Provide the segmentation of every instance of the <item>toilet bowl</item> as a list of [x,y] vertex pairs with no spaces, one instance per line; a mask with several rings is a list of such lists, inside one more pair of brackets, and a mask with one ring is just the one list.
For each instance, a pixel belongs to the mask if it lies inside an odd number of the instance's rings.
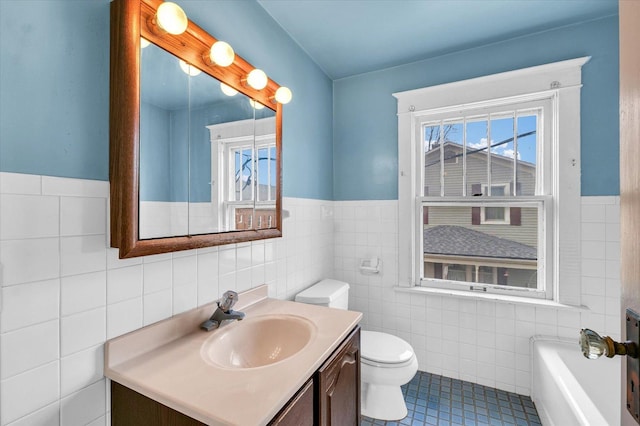
[[412,347],[405,341],[391,334],[369,331],[362,331],[361,339],[361,414],[368,417],[384,420],[398,420],[407,416],[407,408],[401,390],[401,386],[409,382],[414,376],[418,369],[418,363]]
[[[418,370],[418,363],[412,347],[404,340],[391,334],[371,331],[361,331],[361,414],[368,417],[383,420],[399,420],[407,416],[407,408],[401,390],[401,386],[409,382]],[[343,309],[348,309],[348,284],[340,281],[325,279],[296,295],[295,300],[299,302]]]

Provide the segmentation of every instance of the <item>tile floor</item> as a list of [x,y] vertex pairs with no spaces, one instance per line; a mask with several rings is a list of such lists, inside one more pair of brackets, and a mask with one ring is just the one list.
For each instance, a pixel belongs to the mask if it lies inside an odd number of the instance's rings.
[[361,426],[383,425],[390,426],[400,425],[423,426],[427,425],[450,426],[458,425],[465,426],[539,426],[541,423],[534,405],[530,397],[520,395],[495,389],[472,383],[419,371],[413,379],[406,385],[402,387],[408,410],[408,416],[400,421],[388,422],[362,417]]

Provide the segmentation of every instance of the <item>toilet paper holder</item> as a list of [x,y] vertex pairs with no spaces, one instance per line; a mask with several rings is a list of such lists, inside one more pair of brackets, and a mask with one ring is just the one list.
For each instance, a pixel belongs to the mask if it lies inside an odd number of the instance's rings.
[[372,258],[361,259],[360,264],[360,269],[362,273],[374,274],[378,274],[380,272],[381,262],[378,257],[370,257]]

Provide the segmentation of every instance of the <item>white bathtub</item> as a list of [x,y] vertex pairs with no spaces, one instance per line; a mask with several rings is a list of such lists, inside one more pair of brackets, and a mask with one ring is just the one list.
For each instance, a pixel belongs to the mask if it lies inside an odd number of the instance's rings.
[[568,426],[578,425],[605,426],[616,426],[620,424],[621,391],[620,380],[621,357],[611,358],[602,357],[596,360],[588,360],[581,354],[577,334],[575,341],[564,341],[533,336],[531,345],[532,367],[532,397],[543,425]]

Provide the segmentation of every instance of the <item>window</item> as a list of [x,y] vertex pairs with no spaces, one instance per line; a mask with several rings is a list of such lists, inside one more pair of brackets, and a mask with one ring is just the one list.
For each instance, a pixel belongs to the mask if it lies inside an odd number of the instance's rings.
[[[510,207],[483,207],[481,210],[481,224],[510,224]],[[482,195],[501,196],[509,195],[507,188],[507,184],[499,184],[497,185],[492,183],[491,186],[483,185],[483,190]]]
[[227,154],[229,174],[226,179],[230,186],[228,199],[226,203],[230,217],[235,217],[234,230],[270,228],[275,222],[276,170],[276,156],[275,135],[268,136],[249,141],[225,143],[225,150]]
[[479,291],[555,300],[579,305],[579,221],[575,220],[580,207],[579,164],[579,108],[580,68],[589,58],[583,58],[396,94],[398,99],[400,176],[399,187],[400,285],[467,291]]
[[261,229],[274,227],[276,218],[275,211],[277,172],[277,162],[275,132],[275,115],[266,118],[243,120],[206,126],[210,132],[212,163],[213,167],[212,172],[211,199],[216,201],[213,205],[219,228],[229,230]]

